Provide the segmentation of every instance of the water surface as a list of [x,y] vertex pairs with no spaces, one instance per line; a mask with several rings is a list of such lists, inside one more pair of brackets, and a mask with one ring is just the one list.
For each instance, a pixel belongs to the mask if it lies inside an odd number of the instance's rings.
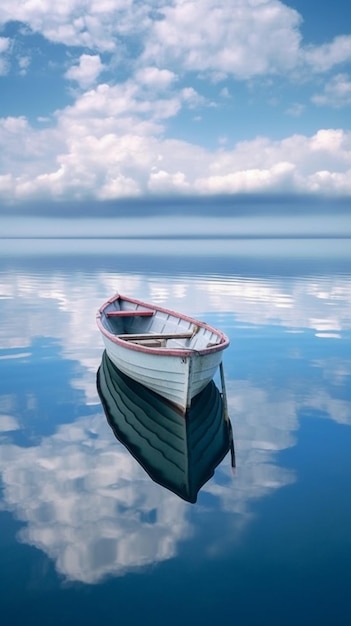
[[[228,620],[244,626],[263,624],[350,624],[351,505],[349,495],[351,468],[351,247],[348,240],[162,240],[128,241],[74,240],[4,241],[0,252],[0,400],[1,548],[0,593],[2,624],[96,624],[105,619],[123,624],[228,624]],[[229,452],[199,492],[196,503],[190,503],[153,481],[114,435],[104,413],[96,387],[96,376],[104,350],[95,322],[95,310],[116,291],[193,315],[220,328],[230,337],[231,345],[224,355],[227,398],[234,435],[237,470],[232,470]]]

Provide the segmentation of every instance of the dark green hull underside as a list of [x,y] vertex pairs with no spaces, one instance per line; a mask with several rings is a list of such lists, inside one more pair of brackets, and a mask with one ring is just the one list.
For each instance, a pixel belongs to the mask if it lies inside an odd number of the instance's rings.
[[108,421],[116,437],[131,453],[154,481],[169,489],[185,500],[194,503],[201,488],[213,475],[215,469],[232,446],[232,432],[230,422],[224,416],[222,396],[213,381],[199,394],[194,398],[190,408],[185,415],[179,413],[177,409],[155,393],[129,378],[117,369],[104,352],[97,376],[97,388]]

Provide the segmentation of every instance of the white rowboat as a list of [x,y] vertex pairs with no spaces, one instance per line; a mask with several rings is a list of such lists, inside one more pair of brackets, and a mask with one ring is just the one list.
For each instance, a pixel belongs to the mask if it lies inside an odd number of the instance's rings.
[[156,305],[148,304],[136,299],[117,294],[100,307],[97,313],[97,323],[102,335],[107,354],[113,363],[126,375],[162,396],[184,412],[190,407],[192,398],[202,391],[213,378],[218,367],[221,363],[223,351],[229,344],[229,339],[224,333],[205,323]]

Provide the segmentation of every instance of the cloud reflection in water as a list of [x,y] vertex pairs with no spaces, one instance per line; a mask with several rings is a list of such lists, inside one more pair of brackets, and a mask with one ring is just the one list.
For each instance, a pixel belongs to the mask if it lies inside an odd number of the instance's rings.
[[[309,410],[338,423],[351,424],[350,402],[347,394],[351,373],[351,359],[332,343],[341,341],[328,336],[349,337],[351,303],[349,275],[297,277],[222,275],[180,276],[98,271],[93,273],[50,271],[44,274],[21,270],[1,274],[1,311],[6,322],[0,329],[1,351],[0,366],[6,371],[9,359],[35,358],[36,338],[45,336],[59,345],[61,363],[74,363],[69,383],[62,381],[54,393],[75,399],[81,415],[72,423],[56,425],[52,433],[37,436],[27,448],[17,443],[12,433],[32,428],[24,419],[23,404],[16,402],[16,390],[3,389],[0,393],[0,465],[3,487],[2,509],[9,510],[23,523],[18,539],[42,550],[54,561],[58,572],[67,580],[96,584],[108,575],[118,576],[176,557],[182,543],[196,538],[198,517],[215,512],[217,517],[226,516],[234,528],[229,541],[235,541],[251,518],[254,501],[297,479],[293,472],[278,465],[276,453],[295,445],[302,414]],[[148,301],[156,299],[176,309],[209,319],[232,337],[232,347],[226,363],[229,410],[234,428],[238,471],[233,480],[229,462],[218,467],[214,478],[203,487],[198,503],[194,508],[152,482],[134,460],[115,440],[104,418],[95,389],[95,375],[103,350],[95,324],[94,311],[116,289]],[[258,345],[262,337],[268,336],[274,326],[275,338],[290,337],[284,366],[290,364],[291,371],[279,366],[273,351],[257,355],[246,353],[247,348]],[[32,379],[25,400],[35,416],[40,382]],[[226,542],[213,528],[211,550]],[[47,368],[44,350],[39,361],[39,373]]]

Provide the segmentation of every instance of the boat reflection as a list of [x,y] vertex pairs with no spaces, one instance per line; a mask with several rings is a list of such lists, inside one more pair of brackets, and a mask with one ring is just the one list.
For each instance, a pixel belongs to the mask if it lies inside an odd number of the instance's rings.
[[214,474],[215,469],[229,451],[231,451],[231,463],[235,465],[234,447],[231,423],[226,413],[221,394],[212,380],[200,394],[195,397],[185,415],[181,413],[160,396],[120,372],[104,351],[97,375],[97,388],[108,422],[117,438],[129,451],[154,481],[170,490],[186,501],[195,503],[200,489]]

